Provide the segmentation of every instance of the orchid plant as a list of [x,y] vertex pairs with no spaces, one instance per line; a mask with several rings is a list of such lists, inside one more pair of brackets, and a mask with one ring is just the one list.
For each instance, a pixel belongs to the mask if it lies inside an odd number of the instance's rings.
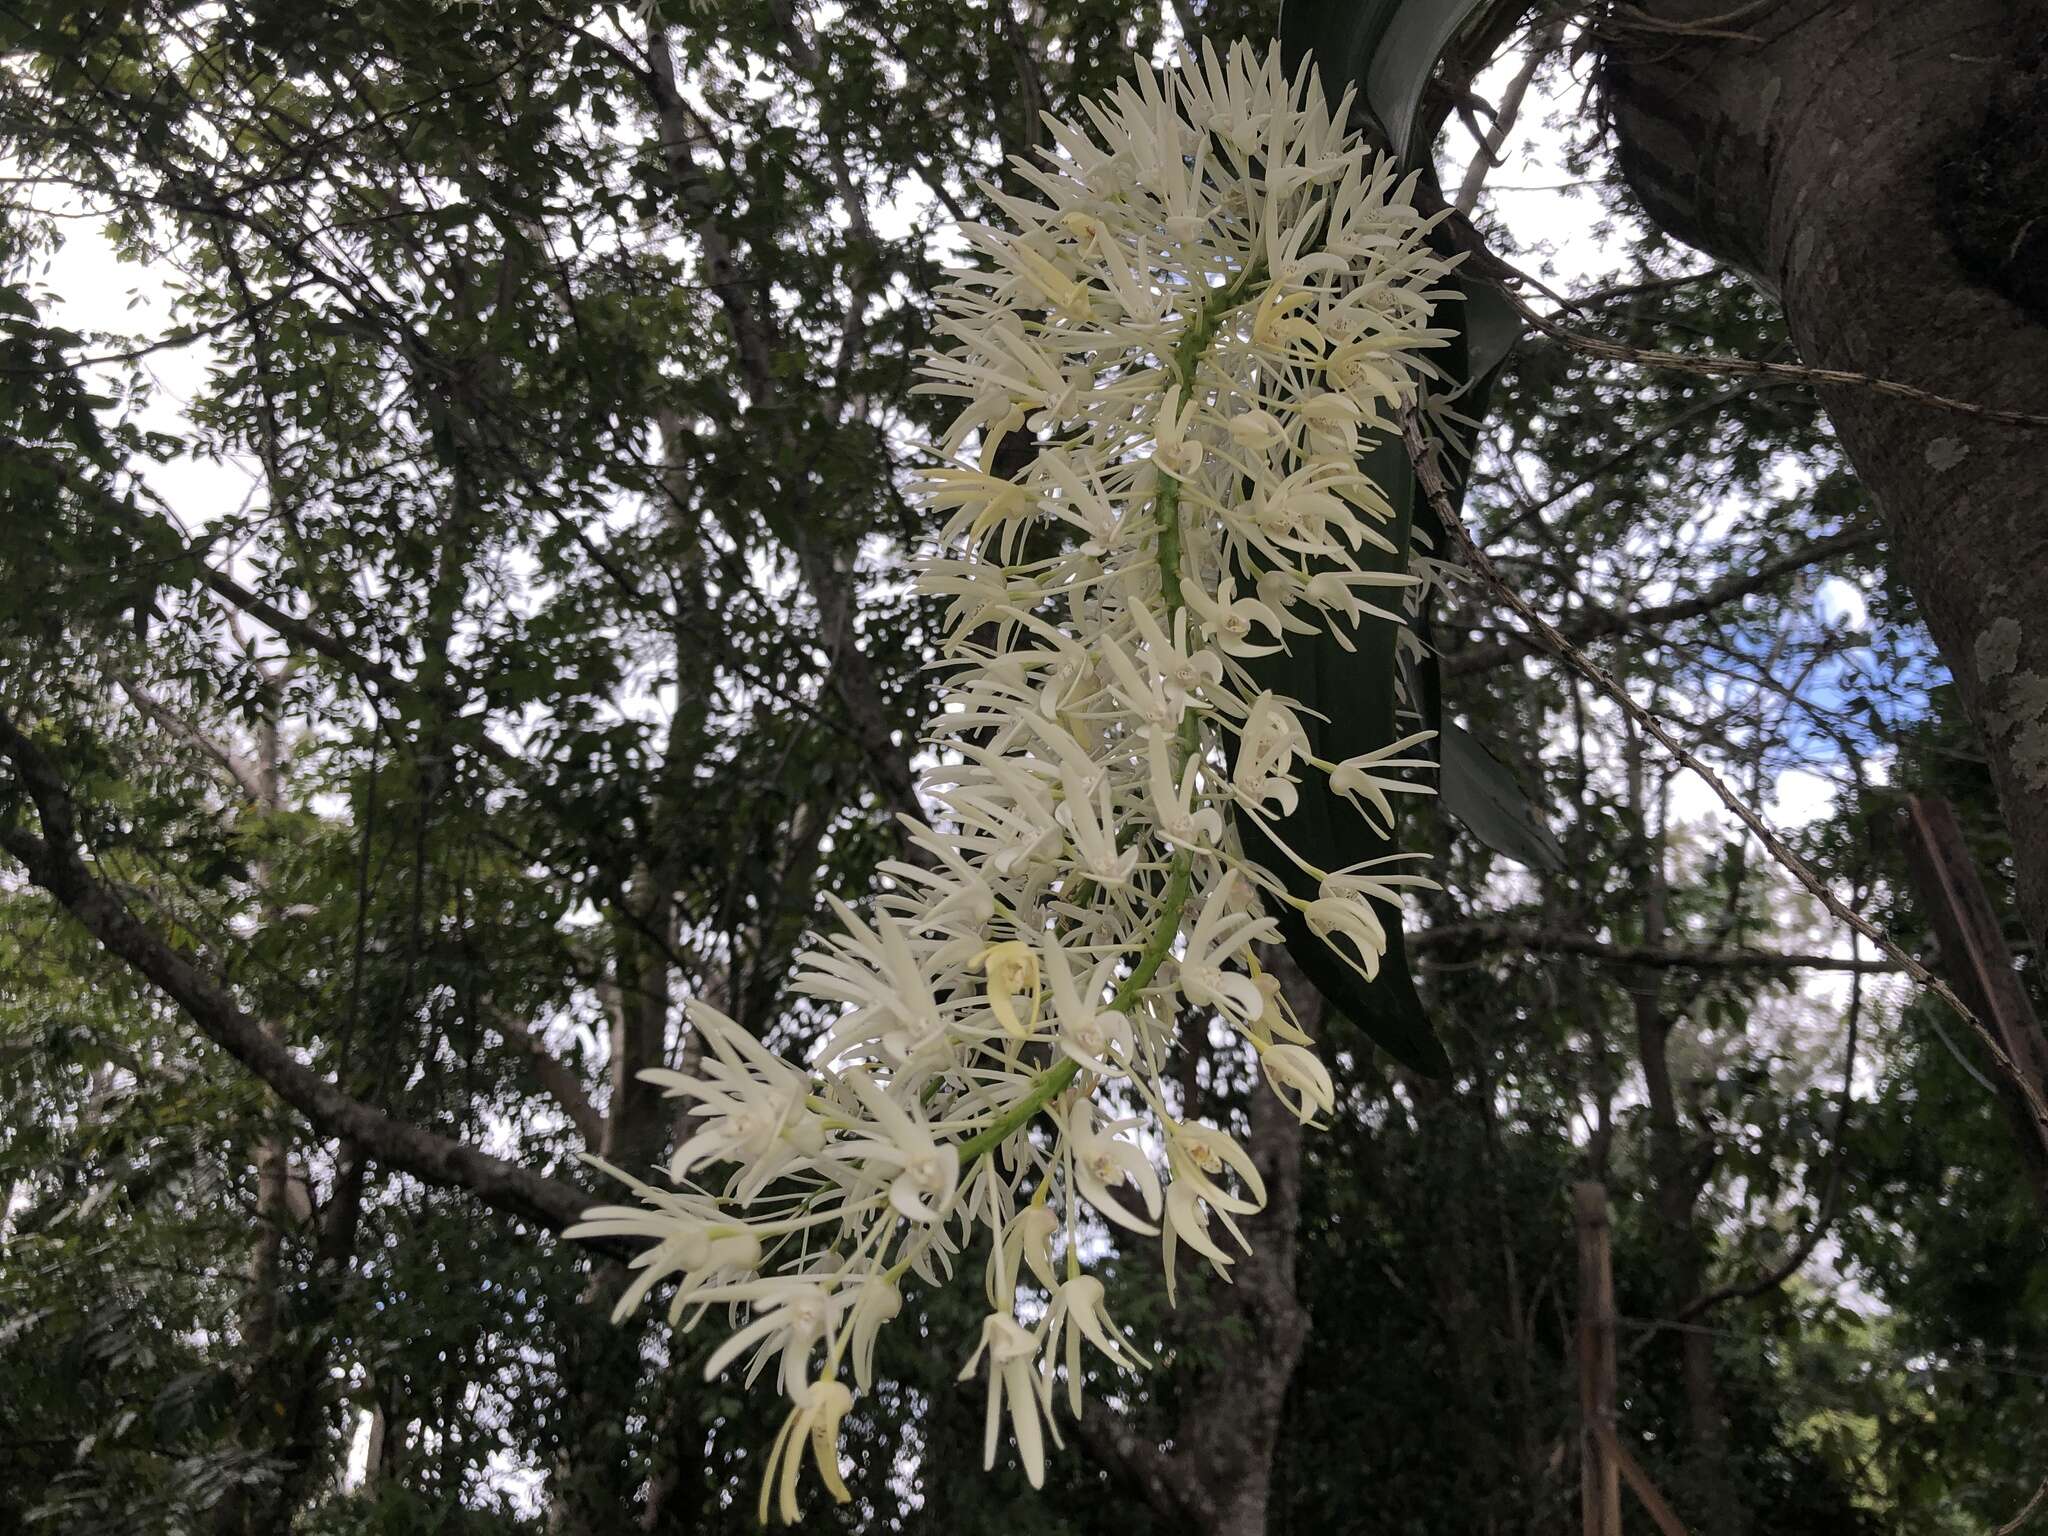
[[[982,189],[1008,223],[963,231],[981,261],[942,292],[944,346],[928,356],[920,389],[960,403],[916,489],[941,526],[917,580],[945,609],[943,702],[922,787],[930,815],[865,912],[834,899],[839,928],[801,961],[796,988],[837,1017],[803,1063],[785,1060],[707,1005],[689,1009],[705,1050],[695,1071],[647,1074],[693,1105],[664,1187],[611,1167],[642,1203],[594,1209],[572,1235],[646,1241],[617,1317],[671,1280],[670,1323],[690,1328],[716,1310],[731,1330],[704,1368],[772,1378],[790,1413],[767,1458],[759,1515],[794,1521],[803,1460],[844,1501],[836,1439],[909,1277],[942,1285],[979,1232],[988,1314],[961,1375],[987,1372],[987,1458],[992,1466],[1006,1420],[1027,1477],[1039,1485],[1061,1380],[1068,1411],[1081,1411],[1085,1351],[1124,1371],[1145,1365],[1084,1262],[1106,1225],[1159,1241],[1169,1297],[1183,1248],[1226,1276],[1266,1193],[1255,1161],[1225,1130],[1189,1119],[1170,1084],[1180,1022],[1235,1031],[1287,1106],[1306,1121],[1334,1107],[1333,1081],[1258,951],[1285,904],[1366,979],[1375,974],[1406,887],[1426,883],[1406,856],[1331,870],[1279,838],[1307,772],[1388,831],[1417,735],[1340,763],[1311,754],[1300,703],[1261,688],[1246,663],[1307,635],[1404,618],[1421,581],[1389,536],[1394,509],[1360,467],[1360,449],[1434,374],[1421,354],[1449,336],[1429,324],[1446,270],[1391,163],[1367,154],[1313,77],[1243,43],[1138,72],[1080,123],[1050,119],[1054,152],[1014,168],[1035,197]],[[1316,884],[1314,897],[1244,856],[1236,828],[1248,817]],[[998,444],[1021,432],[1037,451],[1014,475],[996,474]]]

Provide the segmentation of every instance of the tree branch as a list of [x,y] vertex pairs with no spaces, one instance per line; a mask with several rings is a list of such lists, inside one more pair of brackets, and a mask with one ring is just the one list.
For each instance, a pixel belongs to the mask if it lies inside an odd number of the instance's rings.
[[0,846],[24,866],[31,881],[53,896],[99,943],[174,1000],[204,1033],[322,1131],[358,1144],[366,1154],[431,1184],[468,1190],[492,1208],[555,1232],[579,1220],[592,1199],[575,1184],[534,1172],[389,1114],[353,1098],[300,1061],[236,1003],[225,987],[132,914],[116,892],[92,874],[81,857],[72,798],[48,757],[0,709],[0,748],[37,810],[44,835],[40,839],[12,823],[0,825]]
[[1528,322],[1547,335],[1586,356],[1712,377],[1775,378],[1812,384],[1855,387],[1984,421],[2041,429],[2048,428],[2048,414],[1992,407],[1936,393],[1904,382],[1851,371],[1728,356],[1700,356],[1633,347],[1572,330],[1540,312],[1519,295],[1504,286],[1503,291]]
[[[1694,597],[1642,610],[1594,609],[1557,628],[1560,635],[1578,645],[1635,629],[1642,630],[1704,616],[1720,607],[1764,589],[1783,577],[1846,552],[1870,547],[1882,538],[1882,529],[1874,527],[1846,530],[1769,559],[1749,571],[1728,578]],[[1510,640],[1478,646],[1442,657],[1441,670],[1446,676],[1462,676],[1494,668],[1528,654],[1544,654],[1547,648],[1532,637],[1516,636]]]
[[1558,45],[1563,33],[1563,17],[1547,19],[1533,31],[1522,66],[1506,87],[1489,130],[1480,139],[1452,204],[1459,214],[1468,217],[1474,212],[1488,172],[1503,163],[1503,149],[1518,115],[1526,92],[1538,71]]
[[1853,1099],[1854,1076],[1862,1002],[1860,975],[1852,985],[1848,1009],[1846,1046],[1841,1088],[1839,1093],[1828,1170],[1811,1228],[1780,1263],[1751,1281],[1726,1284],[1701,1295],[1682,1309],[1677,1320],[1687,1323],[1729,1300],[1749,1300],[1775,1290],[1803,1267],[1833,1223],[1846,1164],[1846,1130]]
[[[781,411],[783,401],[775,366],[778,338],[741,279],[732,241],[717,218],[716,193],[691,153],[696,134],[679,86],[665,27],[649,26],[649,70],[644,78],[657,110],[664,163],[699,245],[711,288],[725,312],[752,408],[762,414],[783,448],[775,463],[800,463],[791,423]],[[892,813],[924,821],[906,748],[895,740],[880,685],[854,633],[851,579],[819,545],[808,527],[812,500],[799,472],[782,486],[791,514],[791,543],[801,576],[817,604],[833,668],[829,683],[847,710],[855,738]]]
[[1579,931],[1501,921],[1440,924],[1408,935],[1405,942],[1410,954],[1459,949],[1530,949],[1583,956],[1616,964],[1673,969],[1722,970],[1811,970],[1890,974],[1904,969],[1892,960],[1728,947],[1688,945],[1635,945],[1611,943]]
[[1092,1398],[1086,1400],[1077,1428],[1084,1446],[1096,1461],[1137,1488],[1158,1515],[1167,1520],[1191,1522],[1197,1529],[1208,1527],[1215,1517],[1208,1500],[1179,1457],[1167,1453],[1137,1432],[1126,1419]]
[[194,723],[180,716],[156,699],[125,673],[118,673],[117,680],[122,691],[145,717],[165,731],[211,759],[228,774],[251,802],[262,805],[266,798],[256,767],[226,745],[210,736]]
[[2048,1132],[2048,1101],[2020,1069],[1990,1028],[1950,987],[1870,920],[1848,906],[1726,781],[1676,738],[1655,713],[1638,702],[1621,683],[1556,629],[1517,591],[1504,580],[1489,555],[1474,542],[1450,500],[1440,467],[1424,437],[1416,410],[1408,406],[1400,415],[1404,443],[1417,479],[1444,528],[1447,543],[1473,574],[1531,629],[1542,644],[1616,704],[1625,715],[1677,761],[1697,775],[1731,813],[1758,839],[1770,856],[1834,916],[1872,942],[1967,1023],[1986,1048],[1999,1071],[2018,1091],[2034,1121]]
[[2008,1522],[2000,1526],[1993,1536],[2014,1536],[2030,1523],[2035,1515],[2048,1500],[2048,1478],[2044,1478],[2041,1484],[2025,1506]]
[[602,1146],[605,1139],[606,1120],[590,1099],[585,1086],[570,1066],[522,1021],[493,1006],[489,1009],[490,1021],[512,1048],[530,1059],[536,1078],[545,1092],[557,1103],[592,1150]]

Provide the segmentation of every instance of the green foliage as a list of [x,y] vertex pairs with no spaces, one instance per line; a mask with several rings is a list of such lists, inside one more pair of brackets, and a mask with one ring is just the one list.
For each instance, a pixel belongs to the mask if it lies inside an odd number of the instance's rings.
[[[817,1032],[781,984],[826,891],[857,897],[895,848],[882,743],[917,733],[934,622],[899,579],[924,530],[896,488],[938,405],[905,393],[954,221],[1053,111],[1106,89],[1161,38],[1160,9],[1094,0],[1040,10],[883,0],[812,25],[768,4],[658,9],[690,107],[692,185],[664,158],[644,37],[624,6],[37,4],[6,19],[0,138],[24,189],[0,222],[0,707],[60,765],[95,874],[313,1069],[384,1114],[574,1180],[586,1122],[636,1122],[643,1164],[663,1155],[676,1105],[633,1093],[627,1064],[685,1060],[680,999],[705,996],[793,1055]],[[1311,1328],[1280,1415],[1268,1530],[1556,1531],[1576,1496],[1570,1181],[1602,1176],[1613,1191],[1625,1348],[1623,1430],[1688,1517],[1732,1483],[1756,1533],[1981,1531],[2020,1507],[2048,1451],[2048,1294],[2035,1183],[1966,1038],[1885,981],[1868,979],[1851,1113],[1838,1117],[1846,994],[1768,965],[1640,964],[1640,949],[1825,949],[1800,903],[1569,678],[1509,645],[1491,605],[1458,584],[1421,620],[1435,648],[1397,691],[1387,625],[1327,665],[1324,755],[1343,756],[1425,723],[1445,730],[1449,811],[1399,828],[1440,877],[1376,993],[1321,977],[1359,1028],[1329,1027],[1341,1109],[1302,1149],[1289,1286]],[[430,1185],[294,1114],[0,860],[0,1529],[343,1532],[746,1529],[774,1405],[700,1375],[707,1337],[605,1322],[618,1274],[459,1189]],[[1890,830],[1901,787],[1954,800],[2002,906],[2011,870],[1980,758],[1808,392],[1601,366],[1513,329],[1474,286],[1450,375],[1482,382],[1449,404],[1486,422],[1460,486],[1467,521],[1534,604],[1569,625],[1755,795],[1794,766],[1836,787],[1802,851],[1913,947],[1925,946]],[[1043,1496],[1006,1463],[983,1477],[979,1393],[951,1379],[982,1310],[972,1252],[951,1289],[917,1293],[847,1434],[853,1504],[809,1511],[817,1529],[1130,1534],[1195,1524],[1070,1421]],[[1231,1396],[1260,1347],[1253,1287],[1162,1279],[1094,1232],[1088,1250],[1158,1375],[1090,1380],[1153,1448],[1251,1427],[1183,1418]],[[1785,356],[1784,327],[1763,297],[1635,230],[1587,126],[1585,172],[1627,259],[1583,324],[1635,346]],[[170,298],[154,332],[91,334],[60,322],[78,207]],[[1214,1043],[1190,1055],[1177,1108],[1241,1127],[1267,1094],[1243,1056]],[[1820,1221],[1828,1238],[1786,1283],[1670,1328],[1700,1291],[1768,1275]],[[1725,1443],[1702,1453],[1689,1416],[1686,1339],[1698,1337],[1719,1391]],[[769,404],[734,339],[726,282],[773,325]],[[1383,851],[1343,808],[1307,839],[1333,866]],[[1383,27],[1393,7],[1300,5],[1288,25]],[[1217,38],[1272,30],[1270,6],[1196,8]],[[21,783],[0,767],[0,832],[41,835]],[[1389,487],[1439,552],[1395,444],[1378,444]],[[1868,606],[1854,632],[1818,608],[1822,572]],[[713,271],[702,228],[715,215],[733,265]],[[1757,573],[1823,539],[1826,561]]]

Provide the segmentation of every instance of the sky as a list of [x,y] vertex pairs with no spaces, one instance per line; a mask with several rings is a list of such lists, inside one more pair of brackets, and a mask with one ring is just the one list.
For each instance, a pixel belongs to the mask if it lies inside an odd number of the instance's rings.
[[[1533,86],[1503,150],[1503,163],[1487,175],[1479,207],[1496,213],[1516,240],[1546,260],[1546,281],[1563,294],[1595,288],[1625,262],[1621,232],[1602,232],[1609,215],[1592,191],[1564,164],[1568,136],[1555,124],[1577,113],[1586,83],[1553,71]],[[1778,775],[1773,795],[1773,820],[1786,830],[1806,825],[1831,813],[1835,786],[1825,775],[1792,768]],[[1830,578],[1815,594],[1816,609],[1825,620],[1861,630],[1868,623],[1864,596],[1851,582]],[[1439,150],[1439,165],[1446,186],[1456,186],[1479,146],[1463,126],[1454,119]],[[1685,820],[1710,821],[1728,818],[1707,786],[1689,773],[1677,785],[1677,809]],[[1483,100],[1497,101],[1522,61],[1510,53],[1479,78],[1474,89]],[[1653,590],[1644,594],[1646,603],[1661,600]]]

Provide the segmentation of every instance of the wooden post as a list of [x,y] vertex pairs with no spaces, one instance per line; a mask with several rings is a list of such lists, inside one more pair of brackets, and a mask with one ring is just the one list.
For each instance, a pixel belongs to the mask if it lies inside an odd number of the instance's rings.
[[[1966,847],[1951,805],[1941,798],[1909,796],[1905,818],[1905,846],[1911,878],[1940,944],[1942,968],[1963,999],[1984,1020],[2017,1069],[2038,1095],[2048,1088],[2048,1043],[2015,969],[1996,914]],[[2015,1123],[2039,1182],[2048,1190],[2048,1133],[2014,1095]]]
[[1589,1181],[1576,1184],[1573,1189],[1578,1250],[1580,1311],[1578,1340],[1581,1420],[1583,1536],[1621,1536],[1620,1491],[1624,1477],[1664,1536],[1687,1536],[1675,1512],[1622,1443],[1617,1433],[1618,1384],[1616,1322],[1608,1201],[1604,1184]]
[[1622,1477],[1641,1502],[1663,1536],[1687,1536],[1687,1532],[1669,1503],[1615,1435],[1610,1431],[1603,1436],[1605,1448],[1614,1461]]
[[1573,1186],[1579,1263],[1579,1361],[1581,1424],[1583,1536],[1621,1536],[1619,1459],[1612,1453],[1617,1399],[1617,1362],[1611,1240],[1606,1189],[1601,1183],[1588,1181]]

